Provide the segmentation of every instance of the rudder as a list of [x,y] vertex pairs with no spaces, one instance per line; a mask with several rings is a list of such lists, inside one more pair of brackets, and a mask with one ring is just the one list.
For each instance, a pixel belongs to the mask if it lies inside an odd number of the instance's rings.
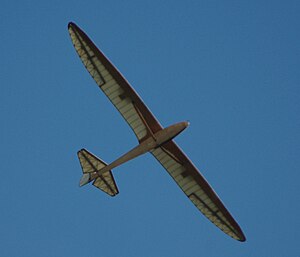
[[118,189],[111,171],[106,172],[100,175],[97,175],[97,172],[103,168],[108,165],[103,161],[85,149],[81,149],[77,154],[82,168],[83,174],[83,175],[80,181],[80,186],[82,186],[94,180],[93,185],[111,196],[114,196],[119,193]]

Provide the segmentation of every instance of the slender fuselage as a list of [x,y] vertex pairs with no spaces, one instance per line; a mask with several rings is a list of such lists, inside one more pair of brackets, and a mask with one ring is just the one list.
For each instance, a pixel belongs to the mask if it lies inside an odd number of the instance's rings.
[[157,132],[152,136],[149,137],[134,148],[111,163],[100,170],[96,173],[92,174],[92,178],[95,178],[108,171],[120,165],[141,155],[146,153],[151,150],[162,145],[170,140],[171,140],[184,130],[189,124],[189,122],[180,122],[175,124],[161,130]]

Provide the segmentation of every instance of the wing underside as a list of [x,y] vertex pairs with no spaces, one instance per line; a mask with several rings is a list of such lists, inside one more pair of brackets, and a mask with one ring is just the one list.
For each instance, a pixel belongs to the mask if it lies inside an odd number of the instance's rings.
[[245,241],[245,238],[239,226],[227,210],[219,198],[204,178],[190,161],[173,141],[169,141],[169,142],[160,147],[153,150],[151,152],[154,156],[167,171],[186,195],[193,203],[207,218],[224,232],[235,239],[241,241]]
[[73,44],[82,62],[97,84],[117,109],[132,129],[139,141],[142,141],[161,129],[162,127],[129,84],[119,72],[78,26],[71,22],[68,27]]

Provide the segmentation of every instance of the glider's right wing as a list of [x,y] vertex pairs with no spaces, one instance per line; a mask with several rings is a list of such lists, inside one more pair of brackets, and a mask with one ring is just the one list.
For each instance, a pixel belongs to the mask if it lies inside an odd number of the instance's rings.
[[185,194],[193,203],[207,218],[224,232],[233,238],[240,241],[245,241],[245,236],[237,223],[234,219],[205,179],[177,145],[174,141],[170,141],[151,151],[154,156],[168,172]]
[[81,60],[99,87],[105,94],[121,114],[132,129],[140,142],[162,129],[162,127],[134,90],[126,80],[89,38],[77,25],[71,22],[68,26],[68,29],[74,46]]

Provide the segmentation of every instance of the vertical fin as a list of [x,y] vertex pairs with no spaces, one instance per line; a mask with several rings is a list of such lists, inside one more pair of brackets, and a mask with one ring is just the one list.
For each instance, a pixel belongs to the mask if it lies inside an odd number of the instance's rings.
[[77,154],[82,168],[83,174],[83,175],[80,181],[80,186],[82,186],[94,180],[93,185],[108,194],[112,196],[114,196],[119,193],[118,189],[111,171],[106,172],[100,175],[97,174],[100,170],[106,166],[108,165],[103,161],[85,149],[81,149]]

